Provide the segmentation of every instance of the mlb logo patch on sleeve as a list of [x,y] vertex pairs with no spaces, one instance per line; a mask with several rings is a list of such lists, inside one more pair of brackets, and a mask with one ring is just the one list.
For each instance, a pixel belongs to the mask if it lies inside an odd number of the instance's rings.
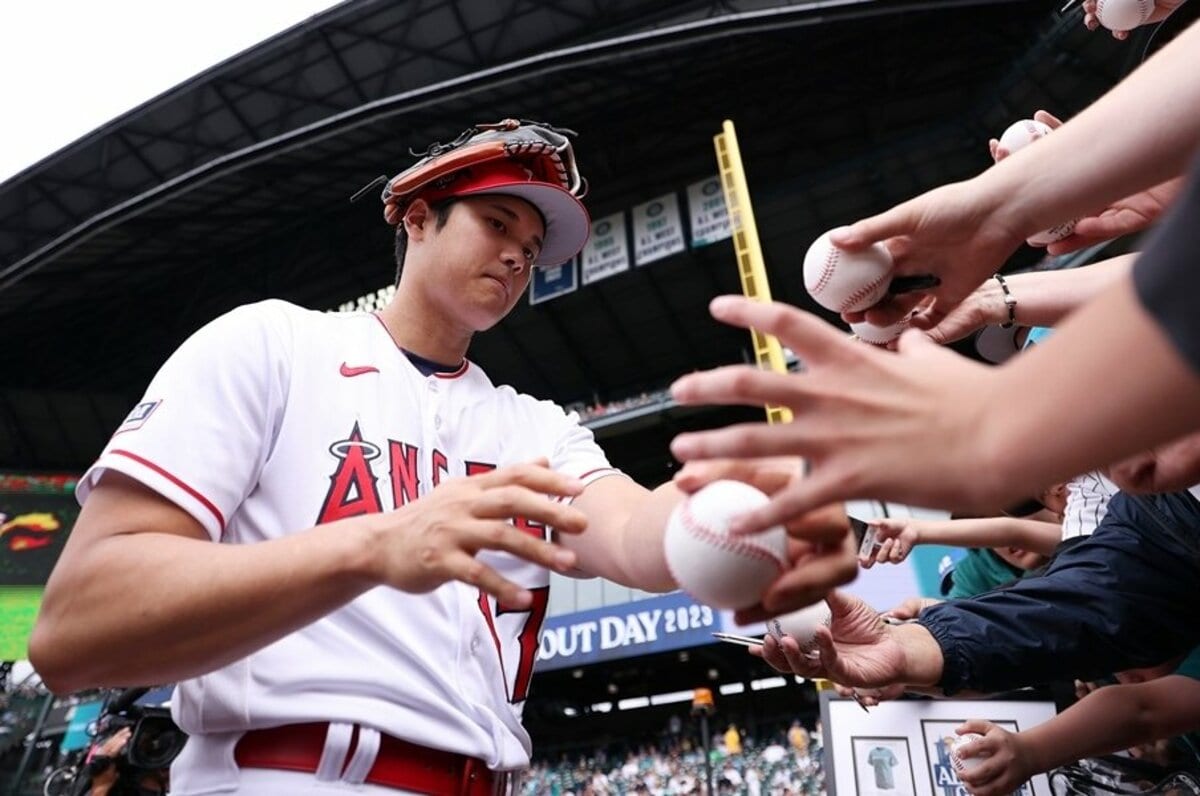
[[120,433],[135,430],[143,426],[148,419],[161,404],[163,399],[140,403],[129,414],[115,433]]

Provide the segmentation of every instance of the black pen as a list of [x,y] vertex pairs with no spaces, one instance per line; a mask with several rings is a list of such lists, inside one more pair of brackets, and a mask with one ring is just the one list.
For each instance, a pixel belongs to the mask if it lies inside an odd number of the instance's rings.
[[888,294],[895,295],[917,291],[926,290],[937,287],[941,284],[940,278],[931,274],[900,276],[893,278],[888,289]]

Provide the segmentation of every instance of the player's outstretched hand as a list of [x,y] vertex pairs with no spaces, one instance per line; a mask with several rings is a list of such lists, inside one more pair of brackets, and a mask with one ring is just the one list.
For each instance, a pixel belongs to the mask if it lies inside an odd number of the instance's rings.
[[[857,573],[853,535],[842,502],[822,506],[789,518],[783,523],[789,534],[788,554],[791,565],[767,590],[759,604],[740,613],[741,621],[752,622],[810,605],[823,597],[831,589],[852,581]],[[793,456],[751,459],[718,459],[690,462],[675,475],[674,482],[683,492],[692,493],[715,480],[734,479],[753,485],[769,495],[774,495],[804,478],[803,459]]]
[[521,609],[531,603],[532,595],[477,559],[474,554],[485,549],[504,551],[562,573],[575,567],[575,553],[516,527],[511,521],[519,517],[551,528],[560,533],[580,533],[587,524],[583,512],[553,498],[578,496],[583,490],[582,482],[550,470],[545,459],[530,463],[511,465],[477,475],[444,481],[425,496],[395,511],[378,516],[378,581],[408,592],[424,593],[454,579],[476,586],[505,603]]
[[1177,177],[1146,190],[1114,202],[1098,215],[1081,218],[1070,236],[1047,246],[1047,253],[1053,256],[1061,255],[1114,238],[1139,232],[1151,226],[1166,210],[1179,194],[1184,184],[1184,177]]
[[958,774],[962,783],[973,796],[1005,796],[1016,792],[1036,771],[1029,749],[1020,735],[1005,730],[990,722],[982,720],[970,720],[955,729],[957,734],[977,733],[983,737],[959,747],[957,754],[964,759],[981,758],[977,765],[965,768]]
[[805,361],[809,369],[800,374],[770,372],[747,366],[731,366],[685,376],[673,383],[672,396],[682,404],[784,405],[791,408],[795,416],[789,424],[750,423],[677,436],[670,447],[679,461],[793,455],[807,457],[812,471],[775,493],[767,505],[742,515],[730,526],[733,533],[763,530],[839,500],[867,498],[920,505],[990,510],[1019,495],[1024,486],[1001,479],[964,478],[963,473],[978,471],[989,396],[996,376],[992,370],[936,345],[918,331],[905,332],[895,353],[859,345],[819,318],[783,304],[754,301],[736,296],[723,296],[710,304],[714,317],[729,324],[775,335]]
[[[770,584],[757,605],[738,610],[734,616],[739,624],[749,624],[811,605],[823,598],[833,589],[851,582],[858,575],[857,550],[854,534],[846,533],[838,542],[824,543],[792,538],[788,545],[789,568]],[[823,524],[817,519],[822,515],[828,515],[832,520],[836,512],[843,512],[838,503],[809,513],[808,520],[815,525]]]
[[[803,459],[795,456],[782,456],[747,459],[712,459],[689,462],[674,475],[673,483],[686,493],[692,494],[713,481],[728,479],[738,480],[756,487],[768,495],[779,493],[805,477]],[[840,501],[788,519],[784,524],[792,539],[818,546],[838,545],[850,534],[850,524]]]

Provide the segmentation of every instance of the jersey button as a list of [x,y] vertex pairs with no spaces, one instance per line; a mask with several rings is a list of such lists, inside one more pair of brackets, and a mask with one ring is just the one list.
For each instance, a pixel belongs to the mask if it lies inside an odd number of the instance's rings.
[[434,415],[434,427],[440,429],[442,423],[440,415]]
[[428,388],[430,392],[437,392],[438,388],[437,386],[437,382],[431,379],[427,381]]
[[470,649],[472,653],[476,653],[478,649],[480,642],[479,636],[473,636],[470,642]]

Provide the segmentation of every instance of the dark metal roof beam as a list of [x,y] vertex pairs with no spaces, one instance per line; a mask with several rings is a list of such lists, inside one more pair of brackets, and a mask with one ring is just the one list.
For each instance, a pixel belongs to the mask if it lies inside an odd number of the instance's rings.
[[472,33],[462,13],[459,2],[450,2],[449,6],[462,34],[460,39],[464,40],[473,57],[475,64],[483,64],[482,55],[472,35]]
[[341,54],[341,50],[333,44],[327,31],[318,29],[318,35],[345,80],[353,91],[359,103],[366,103],[368,99],[355,76],[350,70]]
[[237,121],[251,141],[257,142],[259,139],[256,129],[245,117],[233,102],[227,97],[221,81],[214,81],[209,87],[218,98],[224,107]]
[[164,175],[156,168],[152,165],[142,152],[140,148],[131,143],[125,131],[116,131],[113,137],[121,143],[127,150],[130,155],[153,177],[156,182],[160,182],[165,179]]
[[[318,106],[332,113],[340,111],[342,107],[331,102],[320,96],[313,95],[307,96],[297,93],[295,89],[300,78],[296,74],[291,82],[291,90],[276,87],[270,83],[253,84],[233,77],[222,78],[223,84],[241,89],[249,96],[255,94],[260,94],[288,102],[293,106]],[[297,74],[302,70],[296,69]]]

